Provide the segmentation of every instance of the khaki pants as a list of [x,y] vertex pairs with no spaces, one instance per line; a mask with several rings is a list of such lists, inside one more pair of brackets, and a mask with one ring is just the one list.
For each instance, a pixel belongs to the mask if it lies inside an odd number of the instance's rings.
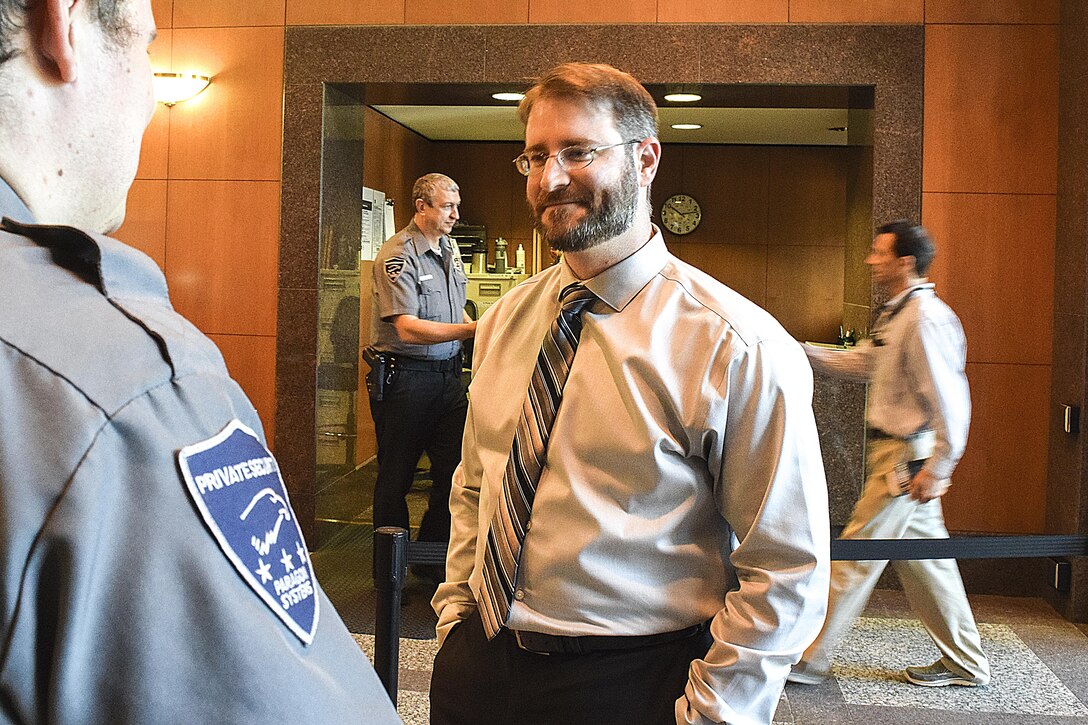
[[[927,630],[941,654],[946,667],[986,683],[989,679],[989,667],[955,560],[891,561],[911,607]],[[867,453],[868,473],[864,489],[842,534],[843,539],[916,539],[948,538],[939,498],[922,505],[907,495],[893,497],[888,491],[886,477],[896,464],[908,456],[906,443],[896,440],[880,440],[869,443]],[[864,608],[887,561],[833,561],[827,619],[819,636],[803,655],[801,666],[812,672],[825,672],[830,669],[830,655]]]

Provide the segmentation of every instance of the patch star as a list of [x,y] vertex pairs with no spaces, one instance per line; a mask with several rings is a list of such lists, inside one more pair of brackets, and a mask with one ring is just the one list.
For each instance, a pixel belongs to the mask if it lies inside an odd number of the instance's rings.
[[281,548],[282,556],[280,560],[284,566],[285,572],[289,572],[295,569],[291,555]]
[[262,585],[263,584],[273,579],[273,577],[270,573],[270,565],[264,562],[263,559],[259,559],[259,567],[254,573],[260,576]]

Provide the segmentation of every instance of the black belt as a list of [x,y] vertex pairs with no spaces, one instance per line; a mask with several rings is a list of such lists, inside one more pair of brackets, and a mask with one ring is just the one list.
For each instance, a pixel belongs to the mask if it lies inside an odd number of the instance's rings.
[[560,636],[528,631],[504,630],[514,637],[518,645],[522,650],[538,654],[585,654],[593,652],[632,649],[660,644],[683,639],[702,633],[709,627],[709,621],[680,630],[650,635],[623,636],[594,635],[584,636]]
[[460,352],[445,360],[430,360],[383,352],[392,362],[394,366],[398,368],[422,371],[450,371],[461,370],[461,356]]

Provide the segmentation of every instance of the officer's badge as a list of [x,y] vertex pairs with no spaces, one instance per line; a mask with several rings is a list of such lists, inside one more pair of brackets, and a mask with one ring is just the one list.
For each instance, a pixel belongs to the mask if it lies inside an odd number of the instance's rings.
[[384,262],[384,270],[391,282],[396,282],[403,270],[405,265],[404,257],[391,257]]
[[316,580],[300,527],[292,509],[275,459],[253,431],[236,419],[213,438],[182,448],[178,455],[180,468],[191,495],[206,524],[228,558],[245,581],[303,643],[311,644],[318,625],[319,603]]

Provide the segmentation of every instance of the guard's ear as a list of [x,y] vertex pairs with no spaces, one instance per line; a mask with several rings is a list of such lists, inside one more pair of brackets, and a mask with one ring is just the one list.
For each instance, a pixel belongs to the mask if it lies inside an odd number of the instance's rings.
[[62,82],[69,83],[75,80],[77,75],[77,65],[74,47],[73,21],[77,14],[82,11],[83,0],[41,0],[37,5],[39,14],[38,51],[56,73],[56,77]]

